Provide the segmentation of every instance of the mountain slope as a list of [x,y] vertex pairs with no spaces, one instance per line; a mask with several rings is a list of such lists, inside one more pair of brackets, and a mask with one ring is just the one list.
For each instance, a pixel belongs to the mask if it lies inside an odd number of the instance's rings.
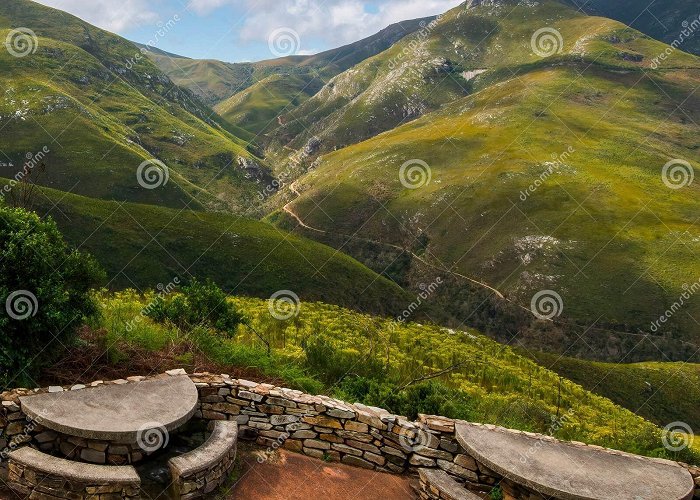
[[305,101],[322,87],[324,82],[316,76],[309,74],[275,74],[263,79],[244,90],[221,102],[214,107],[215,111],[228,122],[255,134],[258,141],[265,140],[259,136],[270,128],[277,125],[279,114]]
[[[307,56],[291,56],[251,63],[229,63],[213,60],[195,60],[169,56],[161,51],[152,51],[148,55],[175,83],[190,90],[212,106],[247,89],[273,75],[295,75],[303,80],[318,79],[326,81],[337,74],[386,49],[405,36],[414,32],[431,21],[433,17],[427,17],[394,24],[369,37],[338,48]],[[303,83],[296,92],[300,94],[308,93]]]
[[44,188],[35,197],[33,207],[41,216],[51,215],[70,244],[94,255],[107,272],[109,289],[137,288],[142,290],[171,282],[176,277],[184,283],[193,277],[210,278],[232,293],[257,296],[265,298],[280,290],[291,290],[303,298],[324,301],[360,310],[394,315],[413,299],[394,283],[378,275],[353,259],[331,248],[280,230],[266,223],[227,214],[176,210],[149,205],[103,201]]
[[700,427],[700,416],[697,411],[697,407],[700,402],[700,365],[689,363],[660,363],[656,362],[624,364],[594,362],[539,352],[522,352],[522,354],[533,359],[542,366],[559,374],[591,391],[603,396],[662,427],[676,421],[686,422],[693,429]]
[[[502,3],[452,11],[424,45],[444,50],[442,58],[453,57],[455,39],[443,38],[445,32],[463,33],[464,26],[497,25],[479,46],[464,45],[463,53],[474,54],[475,65],[463,69],[487,69],[475,79],[471,95],[444,104],[439,110],[363,142],[323,155],[313,170],[294,184],[300,198],[287,197],[288,209],[308,225],[332,233],[358,236],[416,250],[428,260],[495,286],[511,300],[528,309],[536,292],[552,289],[562,297],[564,318],[584,325],[664,337],[657,359],[683,359],[700,344],[700,326],[691,318],[700,316],[700,299],[685,301],[685,309],[651,328],[700,273],[696,257],[700,233],[696,224],[698,185],[667,187],[662,178],[662,167],[674,158],[692,163],[697,159],[696,123],[700,122],[700,98],[695,92],[700,74],[700,58],[679,52],[655,71],[647,63],[667,46],[614,21],[584,16],[557,3]],[[533,53],[531,37],[541,26],[555,26],[564,40],[561,52],[542,58]],[[317,120],[325,138],[340,130],[351,142],[362,136],[361,122],[338,122]],[[378,117],[388,91],[350,100],[348,115],[364,100]],[[415,160],[427,163],[432,180],[421,187],[420,175],[400,177],[400,167],[407,161],[418,173],[429,170]],[[618,360],[629,354],[609,343],[596,355]],[[388,73],[383,54],[357,67],[374,65],[378,74]],[[298,109],[313,106],[314,97]],[[461,318],[470,321],[469,311]],[[374,267],[381,271],[388,263]]]
[[[512,0],[502,0],[494,3],[468,2],[444,14],[423,30],[402,40],[386,51],[335,77],[319,93],[299,107],[283,115],[282,125],[272,134],[272,149],[288,147],[299,150],[312,138],[320,140],[319,151],[329,151],[355,143],[405,123],[456,99],[467,95],[489,83],[509,76],[528,65],[541,65],[543,61],[533,48],[533,36],[540,29],[555,29],[555,50],[560,44],[565,57],[621,67],[649,67],[653,59],[666,48],[647,40],[638,33],[612,21],[587,16],[557,1],[547,1],[534,4]],[[586,54],[594,39],[602,41],[603,33],[620,41],[595,49],[595,55]],[[672,60],[673,64],[682,66],[688,62],[687,56],[679,51]],[[642,46],[647,59],[641,64],[634,61],[639,55],[634,50]],[[548,42],[546,31],[540,41]]]
[[[29,39],[36,52],[15,58],[8,50],[0,51],[1,76],[0,125],[2,129],[4,155],[0,175],[14,178],[28,154],[36,152],[45,145],[50,151],[46,157],[47,172],[40,182],[59,189],[104,198],[160,204],[173,207],[214,208],[246,212],[255,201],[259,183],[269,179],[268,169],[246,149],[247,143],[223,129],[215,120],[219,118],[190,94],[176,86],[128,41],[99,29],[63,12],[25,0],[10,0],[0,4],[0,37],[21,37],[10,29],[25,27],[36,33],[36,41]],[[143,162],[155,158],[162,161],[169,167],[170,180],[158,189],[147,189],[138,183],[137,169]]]

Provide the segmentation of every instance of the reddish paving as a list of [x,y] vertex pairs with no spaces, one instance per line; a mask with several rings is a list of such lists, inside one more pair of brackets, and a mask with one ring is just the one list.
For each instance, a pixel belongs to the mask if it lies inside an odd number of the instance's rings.
[[272,460],[258,463],[256,456],[245,452],[239,455],[242,462],[242,475],[228,495],[228,499],[257,500],[306,500],[313,499],[336,500],[378,498],[384,500],[413,499],[417,497],[410,478],[391,474],[376,472],[335,463],[329,463],[299,454],[280,450]]

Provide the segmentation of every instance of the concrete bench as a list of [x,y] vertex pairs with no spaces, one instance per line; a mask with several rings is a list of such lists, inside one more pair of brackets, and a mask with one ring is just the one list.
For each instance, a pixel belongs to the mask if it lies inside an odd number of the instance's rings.
[[526,491],[530,497],[565,500],[612,499],[689,500],[694,496],[694,481],[689,471],[675,463],[659,459],[652,459],[577,443],[562,442],[550,437],[466,422],[455,425],[456,440],[475,460],[503,477],[501,485],[506,498],[523,496],[517,491]]
[[133,466],[113,466],[88,464],[51,456],[27,446],[13,451],[9,454],[8,485],[23,498],[61,498],[70,499],[95,498],[96,494],[117,497],[132,500],[140,498],[140,479]]
[[238,424],[234,421],[222,421],[214,421],[212,433],[203,445],[189,452],[169,460],[168,464],[171,472],[172,486],[172,492],[175,498],[190,499],[202,496],[213,491],[227,480],[229,474],[234,464],[237,446]]
[[421,489],[420,493],[421,499],[428,500],[482,500],[482,498],[471,492],[458,482],[451,476],[442,470],[422,468],[418,470]]

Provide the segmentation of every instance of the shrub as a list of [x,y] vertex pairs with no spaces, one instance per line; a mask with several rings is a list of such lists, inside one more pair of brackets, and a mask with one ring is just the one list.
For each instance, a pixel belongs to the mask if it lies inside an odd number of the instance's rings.
[[146,314],[155,321],[162,323],[168,321],[174,324],[180,329],[188,332],[199,326],[212,328],[233,335],[240,324],[246,322],[245,316],[238,311],[235,305],[228,300],[226,295],[211,279],[201,283],[195,278],[187,285],[182,287],[182,293],[168,299],[156,301]]
[[93,258],[70,248],[65,242],[54,221],[49,218],[42,220],[35,214],[20,208],[11,208],[0,204],[0,306],[0,386],[4,387],[17,380],[29,381],[40,367],[73,341],[77,330],[86,318],[96,314],[97,306],[90,293],[90,289],[104,279],[103,273]]

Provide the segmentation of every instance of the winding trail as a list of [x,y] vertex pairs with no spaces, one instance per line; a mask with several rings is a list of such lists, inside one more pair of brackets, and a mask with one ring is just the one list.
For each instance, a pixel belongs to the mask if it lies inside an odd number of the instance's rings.
[[[310,226],[303,221],[299,215],[294,212],[291,206],[295,199],[302,195],[297,188],[298,179],[289,185],[290,190],[296,198],[284,205],[283,210],[291,217],[298,222],[300,226],[308,230],[324,234],[333,235],[346,238],[353,240],[362,241],[395,249],[409,254],[416,260],[429,267],[439,271],[467,281],[490,291],[500,299],[522,310],[539,319],[558,324],[565,325],[571,325],[571,322],[538,316],[531,308],[526,307],[511,299],[503,295],[499,290],[488,284],[481,281],[432,263],[408,249],[389,243],[370,239],[358,236],[332,232]],[[614,333],[616,335],[622,335],[631,336],[637,338],[649,338],[649,334],[614,330],[590,326],[587,330],[591,330]],[[696,349],[700,348],[698,345],[685,341],[680,340],[681,343],[691,346]]]
[[289,186],[290,191],[294,194],[296,198],[284,205],[282,209],[294,219],[302,227],[309,230],[324,234],[334,235],[350,239],[367,242],[392,248],[410,254],[416,260],[429,267],[451,275],[468,281],[481,287],[489,290],[501,299],[513,302],[508,299],[497,289],[483,282],[462,274],[431,263],[415,253],[403,247],[389,243],[370,239],[353,235],[349,235],[340,233],[334,233],[307,225],[291,208],[292,203],[301,195],[297,188],[297,184],[298,180],[294,180]]

